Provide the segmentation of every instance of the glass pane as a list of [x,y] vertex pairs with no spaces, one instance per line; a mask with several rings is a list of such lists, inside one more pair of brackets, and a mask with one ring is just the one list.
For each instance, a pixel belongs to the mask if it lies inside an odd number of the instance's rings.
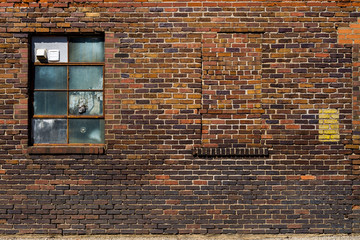
[[34,92],[34,114],[37,115],[66,115],[67,113],[67,93],[65,92],[53,92],[47,91],[45,92]]
[[102,119],[70,119],[69,122],[69,142],[72,143],[92,143],[97,144],[104,143],[104,120]]
[[69,78],[70,76],[69,84],[69,88],[72,89],[102,89],[103,87],[103,67],[101,66],[70,66],[69,69]]
[[[68,60],[67,54],[68,50],[68,44],[67,37],[46,36],[34,36],[32,39],[32,48],[33,62],[39,61],[39,59],[37,59],[36,54],[35,55],[37,49],[44,49],[53,50],[55,49],[60,51],[60,62],[67,62]],[[47,62],[46,60],[43,62]]]
[[67,67],[65,66],[36,66],[35,69],[35,89],[66,89],[67,87]]
[[33,143],[37,144],[38,143],[66,143],[67,141],[67,120],[65,119],[33,119],[32,122],[32,139]]
[[87,37],[83,38],[71,38],[69,44],[69,61],[72,62],[104,62],[104,39],[100,37]]
[[101,92],[70,92],[69,97],[69,114],[74,115],[103,115],[103,93]]

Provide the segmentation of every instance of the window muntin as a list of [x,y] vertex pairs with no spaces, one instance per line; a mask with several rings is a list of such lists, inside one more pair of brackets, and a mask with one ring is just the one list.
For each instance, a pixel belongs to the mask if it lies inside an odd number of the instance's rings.
[[37,61],[36,56],[32,58],[34,67],[33,74],[33,92],[31,141],[33,145],[54,144],[104,144],[104,86],[103,80],[104,70],[104,39],[101,37],[71,37],[67,38],[67,49],[64,50],[63,39],[58,43],[59,37],[33,37],[33,55],[38,47],[50,50],[60,48],[60,57],[65,54],[69,58],[58,62],[43,61]]

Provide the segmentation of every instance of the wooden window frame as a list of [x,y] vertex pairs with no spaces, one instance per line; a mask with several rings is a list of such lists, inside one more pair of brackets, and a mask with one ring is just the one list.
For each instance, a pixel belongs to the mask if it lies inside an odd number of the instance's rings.
[[[30,70],[31,77],[30,92],[30,125],[32,129],[32,119],[67,119],[67,136],[66,143],[33,143],[32,138],[32,132],[29,140],[32,147],[51,147],[55,146],[64,147],[70,147],[62,153],[68,152],[72,152],[72,147],[83,146],[85,147],[90,146],[99,147],[99,149],[104,149],[105,143],[69,143],[69,119],[101,119],[105,120],[105,60],[102,62],[69,62],[70,57],[69,48],[70,38],[102,37],[105,43],[104,35],[75,35],[77,36],[70,35],[66,36],[62,35],[60,37],[66,37],[67,41],[67,62],[47,62],[45,63],[34,61],[33,60],[35,56],[33,56],[34,52],[33,45],[30,46],[31,51]],[[69,89],[69,68],[72,66],[101,66],[103,70],[102,75],[103,80],[101,89]],[[67,111],[66,115],[34,115],[34,96],[35,92],[66,92],[67,96]],[[102,106],[102,115],[74,115],[70,114],[69,109],[70,104],[69,97],[71,92],[101,92],[103,97]],[[66,66],[67,70],[66,89],[35,89],[35,66]],[[32,148],[29,153],[38,153],[42,154],[51,153],[61,153],[62,151],[41,148],[36,149]],[[96,154],[103,153],[103,150],[85,149],[77,150],[73,152],[76,153],[80,152],[86,154]],[[61,35],[40,35],[42,37],[58,37]],[[105,50],[103,54],[105,55]]]

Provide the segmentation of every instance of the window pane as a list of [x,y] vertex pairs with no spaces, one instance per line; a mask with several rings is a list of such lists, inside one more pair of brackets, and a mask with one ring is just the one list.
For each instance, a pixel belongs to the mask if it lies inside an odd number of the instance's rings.
[[69,114],[74,115],[103,115],[103,93],[101,92],[70,92],[69,97]]
[[69,122],[69,142],[72,143],[93,143],[97,144],[104,143],[104,120],[102,119],[70,119]]
[[104,42],[103,38],[97,37],[88,37],[86,38],[71,38],[69,44],[69,61],[72,62],[104,62]]
[[65,92],[53,92],[47,91],[45,92],[34,92],[34,114],[37,115],[66,115],[67,113],[67,93]]
[[66,143],[67,141],[67,120],[65,119],[33,119],[32,122],[32,139],[33,143],[37,144],[38,143]]
[[68,60],[68,56],[67,58],[68,52],[68,44],[67,37],[46,36],[34,36],[32,39],[32,48],[33,62],[39,61],[38,60],[35,53],[37,49],[42,49],[53,50],[55,49],[60,51],[60,62],[67,62]]
[[103,67],[101,66],[70,66],[69,69],[69,88],[72,89],[102,89],[103,87]]
[[65,66],[36,66],[35,69],[35,89],[66,89],[67,87],[67,67]]

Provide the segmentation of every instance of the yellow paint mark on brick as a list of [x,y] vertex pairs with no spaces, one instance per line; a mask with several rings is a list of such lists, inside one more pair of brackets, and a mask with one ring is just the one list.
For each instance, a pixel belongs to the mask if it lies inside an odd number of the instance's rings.
[[328,141],[330,138],[330,136],[328,135],[319,135],[319,140],[322,141]]
[[319,113],[330,114],[332,113],[337,114],[338,112],[338,110],[336,109],[321,109],[320,108]]
[[[329,129],[330,128],[329,125],[319,125],[319,129],[324,130],[325,129]],[[320,131],[319,130],[319,132],[320,132]]]
[[319,112],[319,140],[325,142],[335,141],[339,141],[340,140],[339,129],[339,114],[337,109],[320,109]]
[[319,117],[321,119],[329,119],[330,117],[330,115],[328,114],[320,114]]
[[326,130],[322,132],[325,134],[332,135],[334,135],[338,133],[338,131],[334,130]]
[[336,119],[325,119],[324,122],[324,124],[338,124],[338,120]]
[[331,135],[331,140],[338,141],[340,139],[340,135]]

